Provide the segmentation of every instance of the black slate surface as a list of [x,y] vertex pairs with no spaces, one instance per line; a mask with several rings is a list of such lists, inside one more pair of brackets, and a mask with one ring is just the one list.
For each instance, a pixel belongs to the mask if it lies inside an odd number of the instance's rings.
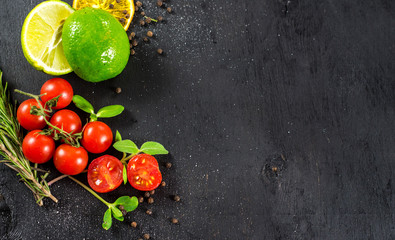
[[[251,0],[247,1],[191,0],[169,1],[174,13],[170,15],[155,6],[156,0],[145,0],[145,13],[150,16],[164,15],[168,23],[145,28],[133,27],[140,35],[151,28],[157,37],[148,44],[140,43],[123,73],[113,80],[95,84],[84,82],[72,73],[63,77],[74,85],[75,92],[92,101],[96,107],[112,104],[124,104],[127,110],[122,116],[104,121],[140,144],[147,140],[155,140],[164,144],[172,154],[158,158],[161,164],[172,161],[173,168],[168,170],[161,166],[167,186],[156,191],[154,205],[143,204],[122,222],[115,222],[109,231],[101,230],[101,220],[106,207],[73,182],[65,178],[51,188],[59,203],[55,204],[47,200],[44,207],[37,206],[28,190],[11,170],[0,164],[0,239],[137,239],[148,232],[152,239],[395,239],[395,205],[394,180],[395,164],[394,89],[394,1],[345,1]],[[42,83],[51,77],[32,68],[24,58],[20,44],[20,32],[25,16],[39,1],[3,1],[0,8],[0,67],[11,87],[38,93]],[[103,197],[111,202],[123,194],[141,194],[126,185]],[[175,204],[169,197],[174,194],[181,195],[181,202]],[[166,56],[158,56],[155,51],[159,47],[163,48]],[[136,230],[128,225],[134,220],[140,224]],[[181,222],[173,226],[169,220],[173,216]],[[113,89],[122,86],[122,94],[116,95]],[[154,215],[148,216],[144,212],[150,206]],[[58,176],[50,163],[44,167],[54,170],[53,177]],[[25,98],[14,95],[19,101]]]

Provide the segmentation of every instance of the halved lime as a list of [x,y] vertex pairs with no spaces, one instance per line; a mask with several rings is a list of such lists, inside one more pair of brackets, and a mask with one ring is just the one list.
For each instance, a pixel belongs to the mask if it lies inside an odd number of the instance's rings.
[[74,10],[71,6],[64,2],[54,0],[56,1],[46,1],[39,4],[30,12],[26,18],[22,28],[21,38],[23,53],[30,64],[36,69],[52,75],[62,75],[72,72],[72,69],[67,61],[63,51],[62,40],[62,34],[63,24],[68,16],[72,14]]

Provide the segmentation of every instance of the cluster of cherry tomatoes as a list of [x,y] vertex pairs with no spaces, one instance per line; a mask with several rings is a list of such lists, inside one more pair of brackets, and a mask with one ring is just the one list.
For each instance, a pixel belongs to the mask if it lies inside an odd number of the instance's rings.
[[[113,141],[113,133],[108,125],[100,121],[91,121],[83,126],[80,117],[73,111],[65,109],[73,100],[73,89],[69,82],[60,78],[49,79],[42,86],[39,97],[28,99],[21,103],[17,110],[17,119],[21,126],[29,131],[23,140],[22,150],[26,158],[31,162],[41,164],[53,159],[54,165],[59,172],[68,175],[76,175],[85,170],[88,164],[88,152],[97,154],[105,152],[111,145]],[[88,167],[88,182],[92,189],[102,193],[111,191],[120,186],[124,179],[124,171],[127,170],[127,179],[132,186],[139,190],[148,191],[158,187],[162,179],[157,160],[149,154],[137,154],[130,157],[129,163],[123,162],[113,156],[105,155],[93,160]],[[60,140],[60,145],[56,147],[55,140]],[[127,169],[123,167],[127,164]]]

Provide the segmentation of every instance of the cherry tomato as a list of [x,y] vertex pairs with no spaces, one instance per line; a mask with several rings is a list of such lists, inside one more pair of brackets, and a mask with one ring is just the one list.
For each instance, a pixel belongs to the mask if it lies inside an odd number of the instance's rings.
[[[74,112],[70,110],[66,109],[64,109],[55,113],[52,117],[50,121],[51,124],[57,127],[62,129],[62,127],[65,132],[72,133],[77,133],[81,132],[82,126],[81,120],[79,116]],[[58,131],[56,130],[56,132],[60,132]]]
[[71,103],[73,96],[73,89],[69,82],[61,78],[54,78],[47,81],[42,85],[41,89],[40,94],[46,94],[42,96],[41,95],[41,100],[45,103],[50,100],[60,95],[61,95],[58,100],[57,104],[54,108],[53,106],[52,109],[61,109],[66,107]]
[[22,149],[23,153],[28,160],[34,163],[40,163],[38,164],[44,163],[50,160],[54,154],[55,148],[55,143],[52,137],[40,134],[40,130],[33,130],[27,134],[23,140],[22,145]]
[[[21,126],[27,130],[36,130],[44,128],[47,125],[43,116],[34,115],[30,114],[31,106],[35,106],[39,109],[39,105],[35,99],[28,99],[21,103],[17,110],[17,119]],[[41,105],[43,106],[42,102],[40,101]]]
[[97,192],[104,193],[114,190],[120,186],[123,180],[123,166],[120,160],[110,155],[105,155],[95,159],[89,164],[87,178],[88,178],[88,182],[91,188]]
[[86,150],[82,147],[74,147],[68,144],[61,144],[56,150],[53,159],[54,164],[57,170],[62,173],[68,175],[75,175],[80,173],[86,168],[88,161],[88,154]]
[[83,131],[83,135],[81,141],[82,144],[88,152],[95,153],[101,153],[105,151],[111,146],[113,139],[113,135],[111,130],[109,126],[106,124],[102,122],[98,121],[93,121],[95,122],[91,122],[86,125]]
[[162,180],[162,176],[159,168],[157,160],[152,156],[147,154],[140,154],[133,157],[129,162],[127,168],[127,174],[129,183],[135,188],[142,191],[149,191],[153,190],[158,187]]

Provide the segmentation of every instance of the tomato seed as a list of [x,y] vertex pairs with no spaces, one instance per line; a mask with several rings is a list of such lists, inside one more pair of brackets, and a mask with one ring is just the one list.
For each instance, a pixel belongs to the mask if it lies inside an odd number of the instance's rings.
[[123,14],[127,14],[127,10],[123,10],[122,14],[123,12]]
[[124,18],[120,18],[119,20],[121,23],[125,23],[125,19]]
[[127,19],[131,18],[130,17],[130,14],[126,14],[125,17]]

